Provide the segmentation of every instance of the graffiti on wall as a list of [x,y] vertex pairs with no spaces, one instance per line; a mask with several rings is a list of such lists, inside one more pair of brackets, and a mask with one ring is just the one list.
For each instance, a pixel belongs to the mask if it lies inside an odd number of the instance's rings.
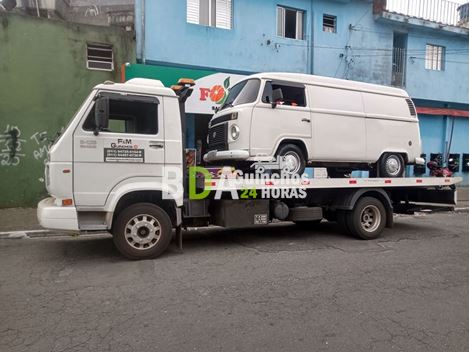
[[23,145],[27,141],[21,137],[21,130],[17,126],[7,125],[0,135],[0,166],[15,166],[20,165],[21,159],[25,157],[23,150]]
[[47,156],[47,154],[52,143],[47,134],[47,131],[41,131],[35,132],[27,139],[23,138],[21,129],[17,126],[7,124],[0,135],[0,166],[10,167],[11,166],[18,166],[26,156],[25,147],[27,143],[31,143],[33,145],[32,156],[35,160],[44,160]]

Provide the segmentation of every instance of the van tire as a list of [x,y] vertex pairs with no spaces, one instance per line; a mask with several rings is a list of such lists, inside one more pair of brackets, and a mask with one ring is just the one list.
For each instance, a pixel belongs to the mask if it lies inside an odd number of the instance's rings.
[[394,178],[403,177],[405,169],[405,162],[403,157],[401,154],[391,153],[385,153],[380,159],[378,164],[379,173],[379,177]]
[[[305,170],[306,162],[304,154],[298,146],[294,144],[282,144],[279,148],[275,156],[286,157],[290,157],[292,161],[298,164],[294,166],[295,170],[292,170],[291,174],[297,174],[302,175]],[[280,173],[283,170],[279,170]],[[284,171],[287,172],[287,170]]]
[[346,221],[346,225],[352,235],[365,240],[370,240],[378,238],[386,226],[387,218],[387,213],[384,205],[379,199],[372,197],[363,197],[358,200],[352,211],[346,213],[345,219]]
[[156,258],[166,250],[172,238],[172,225],[170,217],[163,209],[152,203],[138,203],[132,205],[120,212],[113,227],[113,241],[117,249],[124,257],[135,260],[140,259]]

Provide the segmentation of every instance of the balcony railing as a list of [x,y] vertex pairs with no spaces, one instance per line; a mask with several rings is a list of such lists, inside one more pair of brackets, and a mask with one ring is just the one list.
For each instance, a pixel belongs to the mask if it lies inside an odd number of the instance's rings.
[[464,5],[451,1],[445,0],[386,0],[385,10],[389,12],[393,12],[407,16],[426,20],[439,23],[446,25],[468,27],[468,4]]

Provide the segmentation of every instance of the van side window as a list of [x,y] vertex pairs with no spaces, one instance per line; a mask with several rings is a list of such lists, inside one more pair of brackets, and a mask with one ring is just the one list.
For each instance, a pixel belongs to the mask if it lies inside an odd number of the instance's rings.
[[300,86],[294,86],[283,84],[278,84],[274,82],[267,82],[264,89],[262,99],[263,103],[271,103],[272,96],[272,92],[277,89],[281,89],[283,98],[282,100],[277,102],[280,105],[295,106],[306,107],[305,88]]
[[[117,99],[109,98],[109,121],[108,128],[102,131],[105,132],[139,134],[158,134],[158,104],[153,102],[134,100]],[[87,131],[93,131],[95,127],[95,117],[94,104],[82,128]]]

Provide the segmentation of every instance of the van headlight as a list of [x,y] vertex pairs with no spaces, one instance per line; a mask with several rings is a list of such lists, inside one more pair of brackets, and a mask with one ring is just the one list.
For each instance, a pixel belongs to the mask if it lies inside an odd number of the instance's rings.
[[237,140],[239,137],[240,133],[240,129],[238,125],[234,124],[233,124],[230,129],[230,133],[231,137],[233,140]]

